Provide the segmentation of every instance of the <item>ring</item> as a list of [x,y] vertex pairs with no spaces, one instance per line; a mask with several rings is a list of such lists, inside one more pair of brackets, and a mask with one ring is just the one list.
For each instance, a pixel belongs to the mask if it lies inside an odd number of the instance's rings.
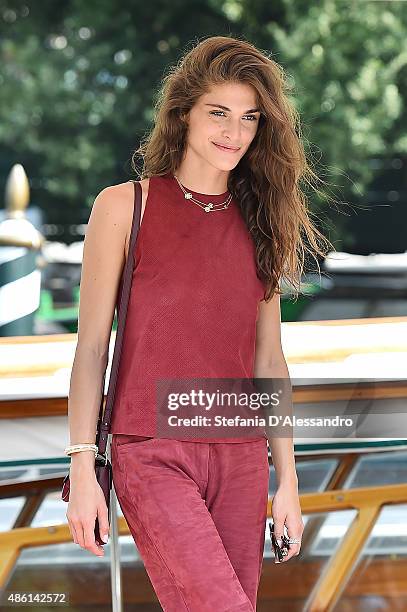
[[301,540],[298,538],[288,538],[287,541],[289,544],[294,544],[301,543]]

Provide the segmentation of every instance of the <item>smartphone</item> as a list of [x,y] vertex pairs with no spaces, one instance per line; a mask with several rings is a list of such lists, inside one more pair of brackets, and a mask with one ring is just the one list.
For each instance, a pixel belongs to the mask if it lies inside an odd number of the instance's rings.
[[284,557],[288,554],[288,545],[284,543],[285,538],[283,537],[283,545],[280,547],[274,532],[274,523],[269,523],[269,527],[272,547],[275,557],[278,561],[278,562],[282,562]]

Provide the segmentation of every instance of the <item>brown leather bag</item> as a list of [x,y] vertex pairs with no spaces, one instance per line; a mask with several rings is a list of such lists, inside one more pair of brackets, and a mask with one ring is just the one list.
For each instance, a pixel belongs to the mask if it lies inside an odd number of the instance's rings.
[[[117,323],[117,329],[106,401],[104,407],[104,394],[106,371],[104,373],[102,383],[102,391],[95,443],[98,447],[98,453],[95,459],[95,470],[96,478],[104,494],[110,524],[110,495],[112,484],[112,466],[106,454],[106,448],[111,419],[122,344],[127,310],[130,294],[134,264],[134,251],[141,218],[141,210],[142,192],[140,183],[133,180],[134,186],[134,204],[132,224],[128,255],[120,281],[118,291],[116,303]],[[69,502],[70,480],[69,471],[62,483],[62,500]],[[101,545],[105,544],[101,539],[99,529],[98,519],[96,517],[95,528],[95,541]]]

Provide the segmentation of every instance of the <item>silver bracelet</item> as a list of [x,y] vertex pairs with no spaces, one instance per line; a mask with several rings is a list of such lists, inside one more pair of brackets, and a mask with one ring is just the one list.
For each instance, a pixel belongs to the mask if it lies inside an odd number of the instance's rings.
[[98,453],[98,446],[95,444],[88,443],[84,443],[82,444],[78,444],[67,446],[64,451],[66,455],[70,456],[71,454],[83,451],[91,450],[95,453],[95,459]]

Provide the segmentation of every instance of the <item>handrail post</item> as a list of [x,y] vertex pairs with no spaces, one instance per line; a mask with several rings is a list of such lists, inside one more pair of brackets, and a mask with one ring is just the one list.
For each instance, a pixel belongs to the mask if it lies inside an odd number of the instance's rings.
[[[121,565],[120,558],[119,528],[118,523],[118,501],[114,486],[114,481],[112,484],[110,495],[110,508],[111,512],[110,521],[110,537],[111,559],[111,581],[112,603],[112,612],[123,612],[122,591]],[[109,444],[109,455],[111,455],[110,450],[111,446]]]

